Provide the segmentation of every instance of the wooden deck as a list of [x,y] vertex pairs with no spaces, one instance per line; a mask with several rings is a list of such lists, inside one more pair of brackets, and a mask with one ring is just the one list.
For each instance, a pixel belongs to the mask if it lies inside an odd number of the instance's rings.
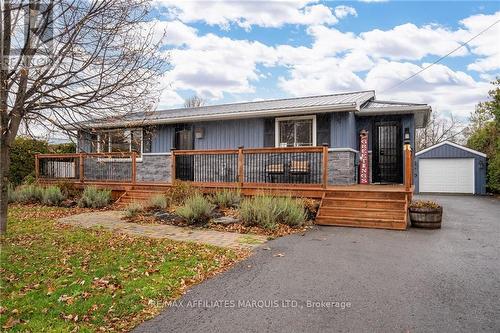
[[[397,185],[332,185],[328,184],[328,147],[307,147],[303,148],[274,148],[209,151],[182,151],[172,152],[172,179],[178,179],[188,174],[179,165],[187,161],[193,163],[194,159],[181,161],[182,157],[196,155],[201,165],[197,164],[198,170],[192,177],[205,181],[189,181],[192,185],[207,193],[222,189],[239,189],[243,195],[249,196],[262,194],[283,195],[321,199],[316,221],[317,224],[326,225],[404,230],[408,223],[407,208],[412,196],[413,190],[411,172],[411,150],[406,150],[405,184]],[[137,180],[136,154],[119,154],[115,153],[105,154],[37,155],[36,162],[37,179],[42,183],[72,182],[77,187],[82,188],[89,185],[113,190],[113,198],[124,204],[136,201],[147,201],[153,194],[165,192],[172,186],[172,182],[146,182]],[[218,160],[213,155],[225,156],[223,161],[231,166],[232,174],[217,175],[212,172],[214,166],[218,167]],[[307,176],[299,181],[294,180],[294,169],[299,176]],[[274,159],[272,165],[268,162],[271,155]],[[281,173],[274,178],[268,175]],[[62,179],[53,175],[63,175]],[[105,180],[95,179],[104,176]],[[300,161],[305,155],[308,159]],[[192,169],[196,164],[190,164]]]

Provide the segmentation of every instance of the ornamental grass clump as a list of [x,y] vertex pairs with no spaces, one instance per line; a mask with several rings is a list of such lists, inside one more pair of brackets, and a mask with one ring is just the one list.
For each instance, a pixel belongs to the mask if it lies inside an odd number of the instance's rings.
[[273,197],[267,196],[256,196],[254,197],[245,199],[241,204],[239,210],[240,216],[245,226],[258,226],[262,227],[266,229],[274,229],[277,224],[276,218],[278,214],[275,207]]
[[275,197],[263,195],[245,199],[241,204],[239,211],[241,219],[246,226],[259,226],[268,229],[274,229],[279,223],[291,226],[300,226],[306,219],[306,213],[303,205],[298,200],[288,197]]
[[210,198],[211,202],[221,208],[227,208],[236,207],[241,203],[242,199],[241,192],[238,190],[229,190],[225,189],[220,191],[216,191]]
[[44,189],[42,203],[45,205],[53,206],[57,206],[61,204],[61,203],[65,198],[60,188],[56,186],[50,186]]
[[148,203],[148,207],[154,209],[166,209],[168,206],[168,202],[166,196],[162,194],[155,194],[149,199]]
[[105,189],[99,189],[94,186],[89,186],[84,189],[82,196],[78,202],[78,206],[80,207],[97,208],[101,208],[107,206],[111,200],[111,190]]
[[43,201],[44,192],[44,188],[40,186],[35,184],[30,184],[32,185],[23,185],[17,188],[16,190],[16,194],[17,202],[26,203],[39,203]]
[[129,218],[135,217],[136,216],[140,213],[143,212],[144,208],[140,203],[136,202],[132,202],[126,207],[125,212],[125,216]]
[[12,184],[8,184],[7,189],[7,193],[8,203],[13,203],[18,201],[18,194],[15,188]]
[[278,213],[277,220],[278,218],[278,223],[284,224],[292,227],[299,226],[306,221],[306,211],[303,203],[296,199],[289,197],[276,197],[274,201],[275,201],[276,209]]
[[195,194],[200,192],[193,186],[189,182],[176,180],[169,189],[167,194],[169,202],[175,205],[182,205],[189,198]]
[[183,218],[190,224],[200,224],[207,223],[215,206],[200,193],[196,193],[196,194],[192,196],[185,200],[184,204],[176,209],[176,213]]

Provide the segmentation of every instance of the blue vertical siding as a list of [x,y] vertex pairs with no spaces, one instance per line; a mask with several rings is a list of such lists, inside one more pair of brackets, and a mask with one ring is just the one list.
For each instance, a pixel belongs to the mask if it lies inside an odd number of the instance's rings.
[[331,126],[330,137],[331,135],[330,146],[333,148],[351,148],[356,150],[356,138],[357,134],[356,129],[356,120],[353,112],[334,112],[331,116]]
[[204,137],[201,139],[195,139],[195,149],[233,149],[242,146],[249,148],[256,148],[264,146],[264,119],[261,118],[257,119],[252,119],[232,120],[222,121],[204,122],[196,123],[195,128],[204,128]]
[[415,174],[415,189],[418,194],[419,190],[419,182],[418,161],[421,159],[429,159],[436,158],[434,159],[451,158],[474,158],[475,190],[475,194],[486,194],[486,168],[487,162],[485,157],[467,151],[448,144],[443,145],[430,150],[416,157],[415,162],[416,173]]
[[159,153],[170,152],[173,147],[174,147],[174,143],[175,125],[159,125],[155,131],[153,131],[152,138],[152,148],[151,153]]

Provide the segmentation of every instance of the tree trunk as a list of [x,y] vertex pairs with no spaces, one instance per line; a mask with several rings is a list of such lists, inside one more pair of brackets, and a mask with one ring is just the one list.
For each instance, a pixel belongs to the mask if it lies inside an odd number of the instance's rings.
[[10,165],[10,151],[6,143],[3,138],[0,141],[0,234],[5,234],[7,230],[7,221],[8,199],[8,177]]

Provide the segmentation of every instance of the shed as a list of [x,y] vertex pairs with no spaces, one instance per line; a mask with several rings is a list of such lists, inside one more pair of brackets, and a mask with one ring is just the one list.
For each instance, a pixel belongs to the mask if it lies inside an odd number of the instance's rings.
[[474,194],[486,194],[486,160],[487,156],[485,154],[449,141],[445,141],[427,148],[415,154],[415,193],[451,193]]

